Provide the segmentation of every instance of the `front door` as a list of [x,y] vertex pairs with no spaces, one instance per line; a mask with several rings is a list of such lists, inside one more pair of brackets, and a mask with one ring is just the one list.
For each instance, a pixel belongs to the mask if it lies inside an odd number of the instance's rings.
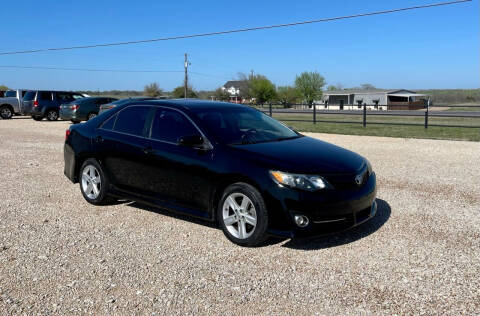
[[172,203],[187,213],[202,217],[208,217],[208,212],[210,197],[212,191],[213,175],[212,169],[214,154],[212,149],[202,149],[178,145],[179,137],[198,135],[202,134],[184,113],[174,109],[158,107],[154,115],[151,130],[149,134],[151,152],[148,156],[151,169],[147,186],[155,198]]

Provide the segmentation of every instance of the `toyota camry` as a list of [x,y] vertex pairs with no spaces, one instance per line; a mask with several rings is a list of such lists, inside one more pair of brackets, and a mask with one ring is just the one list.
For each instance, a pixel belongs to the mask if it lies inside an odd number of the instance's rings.
[[324,233],[332,227],[344,229],[358,225],[372,218],[376,212],[376,176],[369,161],[360,155],[332,144],[302,135],[260,111],[244,105],[196,100],[161,100],[139,101],[132,100],[81,124],[73,125],[67,130],[64,148],[64,173],[74,183],[79,183],[81,192],[86,201],[95,205],[105,205],[117,199],[131,200],[215,222],[232,242],[244,246],[259,245],[269,234],[292,237]]

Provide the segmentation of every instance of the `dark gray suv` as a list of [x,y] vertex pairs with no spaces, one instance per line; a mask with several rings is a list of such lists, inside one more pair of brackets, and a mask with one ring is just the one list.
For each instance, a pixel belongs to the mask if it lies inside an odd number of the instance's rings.
[[44,91],[30,91],[25,94],[23,101],[23,111],[25,115],[31,115],[33,119],[39,121],[45,118],[50,121],[56,121],[59,117],[60,106],[78,99],[84,98],[85,97],[81,94],[73,92],[57,91]]

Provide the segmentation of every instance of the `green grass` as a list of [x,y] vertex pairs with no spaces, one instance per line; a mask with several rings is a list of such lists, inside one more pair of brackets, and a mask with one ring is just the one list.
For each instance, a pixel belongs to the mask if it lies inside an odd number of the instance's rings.
[[[317,120],[334,121],[338,121],[343,122],[348,121],[359,122],[357,123],[333,123],[317,122],[317,124],[313,124],[311,115],[306,115],[274,114],[273,117],[279,120],[301,132],[313,132],[339,134],[376,136],[407,138],[438,139],[480,141],[480,128],[435,127],[430,126],[426,130],[423,125],[424,121],[424,117],[389,117],[383,116],[367,117],[367,127],[362,127],[362,116],[348,115],[317,115]],[[429,124],[444,124],[474,126],[480,126],[480,118],[451,118],[429,117]],[[368,123],[377,122],[421,124],[421,126],[378,125]],[[308,122],[301,122],[287,121],[292,120],[311,120]]]
[[449,108],[445,111],[453,111],[457,112],[458,111],[465,111],[469,112],[474,111],[480,111],[480,106],[478,107],[455,107]]

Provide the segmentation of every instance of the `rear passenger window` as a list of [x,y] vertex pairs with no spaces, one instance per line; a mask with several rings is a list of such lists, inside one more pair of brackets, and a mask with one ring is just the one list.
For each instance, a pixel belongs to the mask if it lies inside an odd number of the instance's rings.
[[52,101],[52,94],[53,93],[49,92],[42,91],[38,93],[38,98],[39,100],[48,101]]
[[153,123],[151,133],[151,138],[158,140],[171,142],[176,144],[179,137],[186,136],[199,135],[200,133],[186,117],[178,111],[166,109],[158,109],[156,112]]
[[58,100],[63,103],[68,103],[74,100],[71,94],[70,93],[66,93],[58,92],[60,93],[56,93],[57,97],[57,101]]
[[133,135],[138,136],[143,136],[143,132],[145,124],[150,108],[146,106],[131,106],[121,111],[116,115],[118,116],[115,123],[114,129],[115,131]]
[[117,115],[114,115],[111,117],[102,124],[101,128],[107,130],[112,130],[116,119]]

